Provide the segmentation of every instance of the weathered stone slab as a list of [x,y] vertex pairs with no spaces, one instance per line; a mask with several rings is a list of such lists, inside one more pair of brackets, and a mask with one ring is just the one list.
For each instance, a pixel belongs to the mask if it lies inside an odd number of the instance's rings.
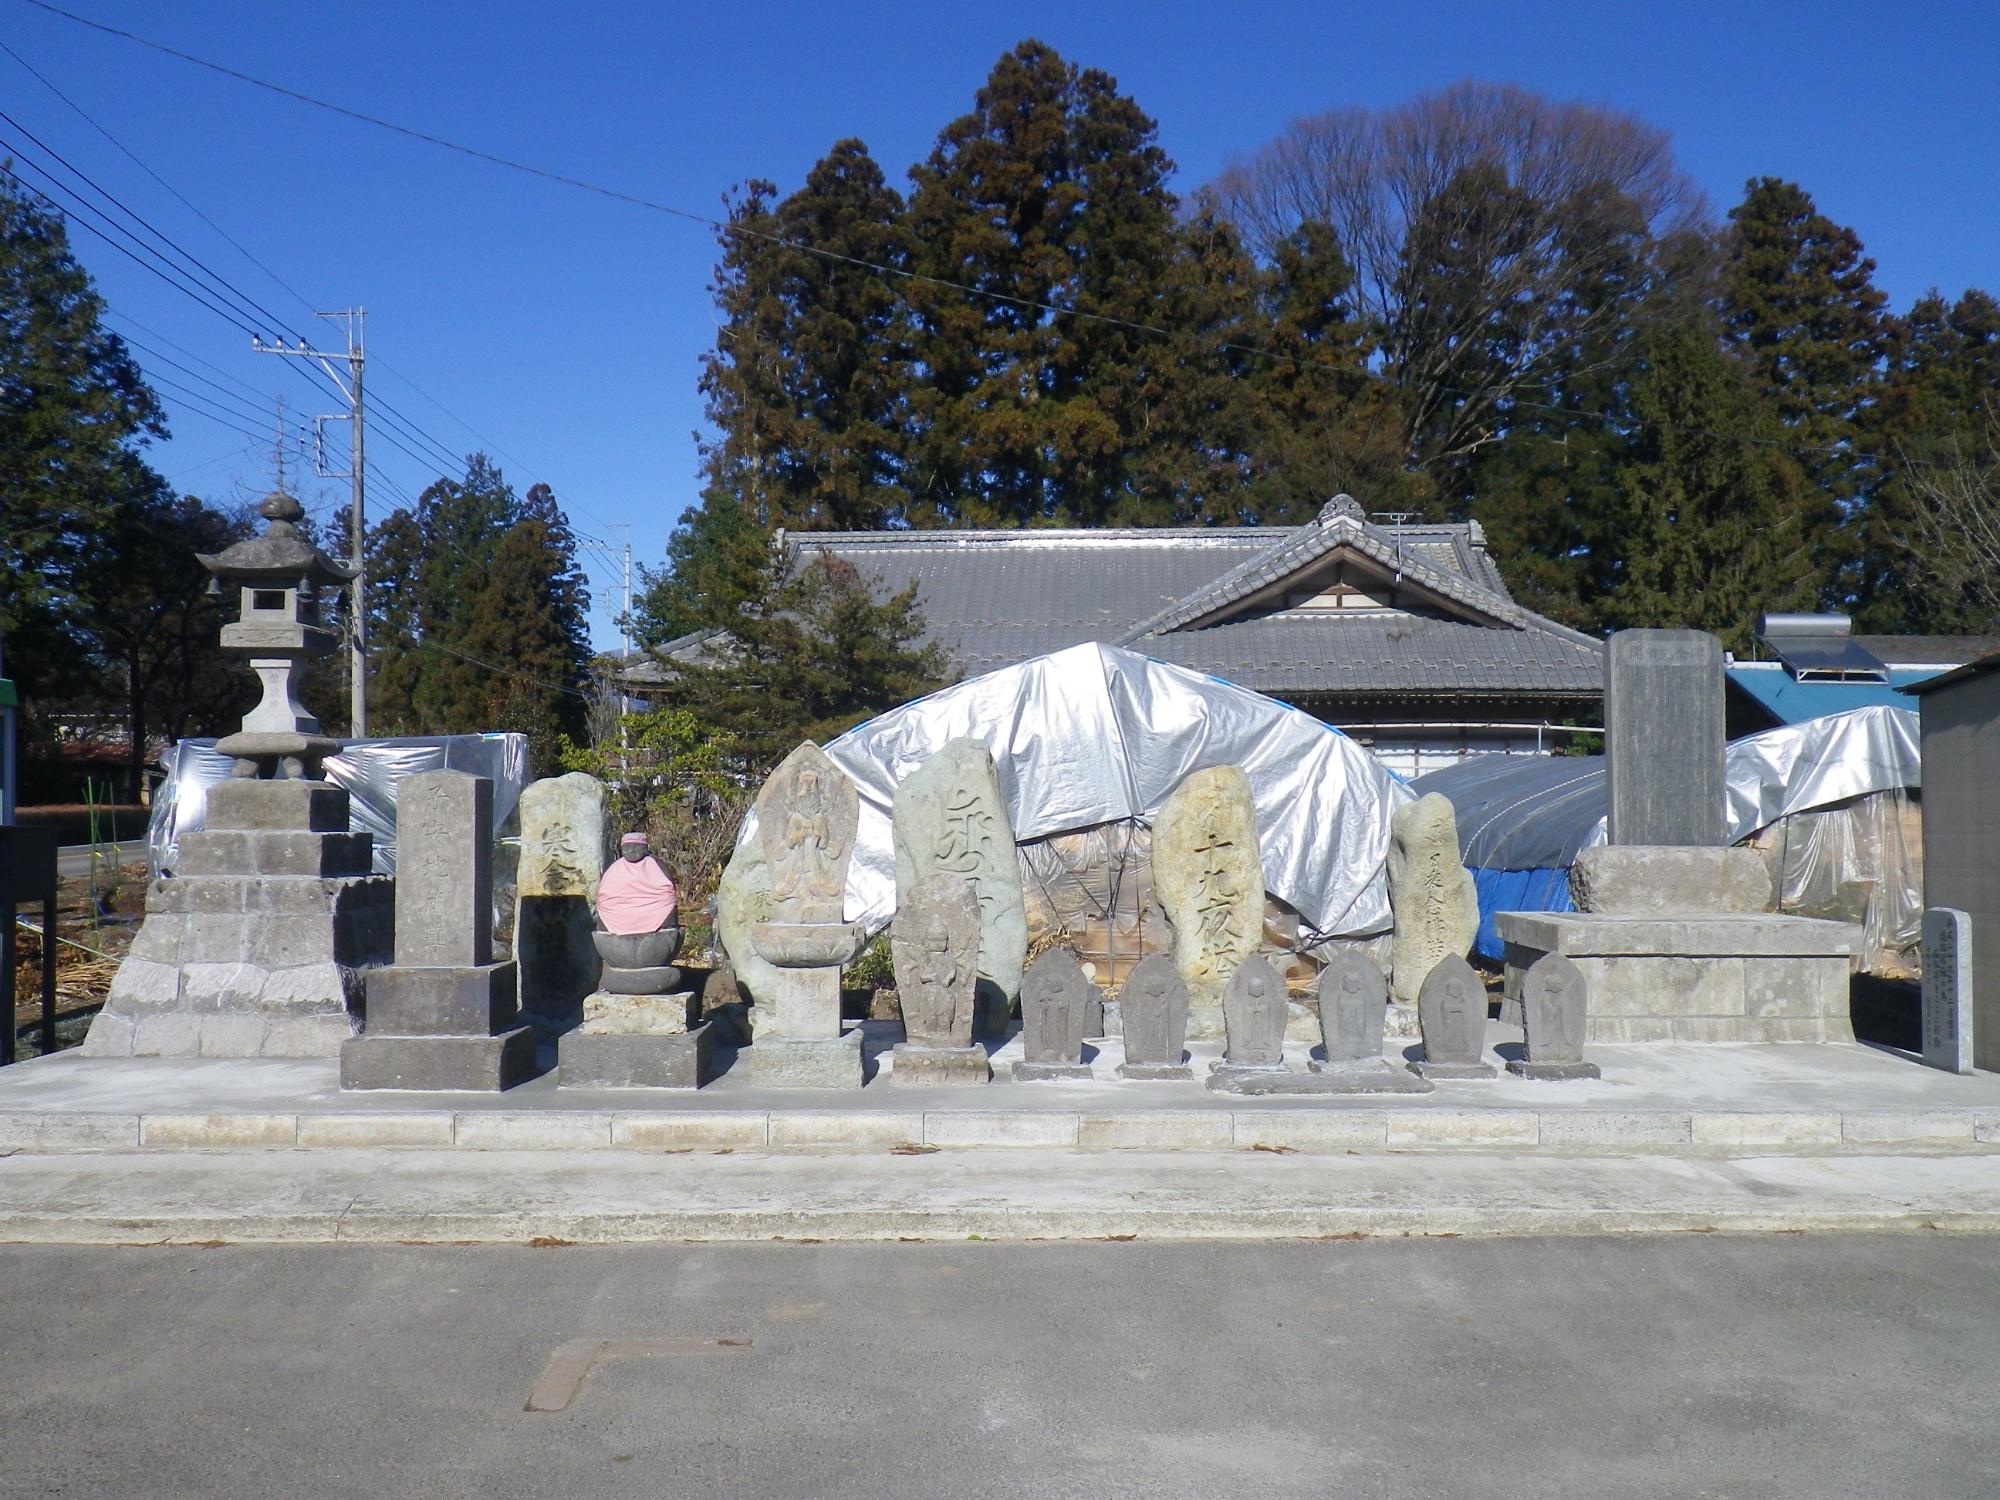
[[901,898],[891,930],[891,952],[907,1041],[913,1047],[964,1049],[971,1044],[976,998],[977,960],[980,931],[980,910],[973,882],[958,874],[936,873],[917,880]]
[[855,1031],[838,1038],[761,1038],[739,1055],[753,1085],[767,1087],[851,1089],[863,1087],[864,1070],[860,1032]]
[[1972,1039],[1974,973],[1971,917],[1962,910],[1934,906],[1924,912],[1922,928],[1922,1059],[1928,1066],[1966,1075],[1974,1070]]
[[344,832],[349,829],[350,797],[346,789],[321,781],[232,778],[207,788],[203,818],[204,828],[223,831],[300,830],[315,832]]
[[1588,995],[1586,978],[1574,962],[1556,953],[1542,955],[1527,971],[1520,987],[1527,1057],[1508,1061],[1508,1071],[1523,1078],[1548,1080],[1588,1079],[1602,1076],[1597,1065],[1584,1060],[1582,1054],[1587,1024]]
[[532,1029],[523,1026],[495,1035],[365,1035],[348,1040],[341,1048],[341,1086],[349,1090],[502,1091],[534,1073],[535,1045]]
[[397,806],[396,959],[399,965],[475,967],[491,963],[492,782],[448,769],[407,776],[399,785]]
[[1569,884],[1573,902],[1578,912],[1641,915],[1768,913],[1775,903],[1771,872],[1757,852],[1747,848],[1622,845],[1597,846],[1579,851],[1572,867]]
[[565,1034],[559,1041],[558,1088],[700,1088],[710,1080],[712,1063],[712,1026],[701,1025],[679,1034],[598,1033],[581,1029]]
[[1474,883],[1462,862],[1453,806],[1448,799],[1434,792],[1393,813],[1386,873],[1394,923],[1391,961],[1392,993],[1398,1004],[1415,1004],[1427,975],[1447,957],[1464,958],[1478,933],[1479,913]]
[[700,1020],[697,997],[691,990],[668,993],[621,994],[609,991],[598,991],[585,998],[582,1023],[574,1034],[647,1035],[685,1035]]
[[898,1086],[932,1086],[983,1085],[990,1081],[992,1072],[988,1053],[979,1046],[930,1046],[901,1043],[892,1048],[893,1067],[890,1072],[891,1082]]
[[1440,962],[1426,978],[1417,1004],[1426,1057],[1409,1066],[1425,1079],[1493,1078],[1496,1072],[1482,1060],[1488,1008],[1485,991],[1476,973],[1462,957],[1449,957]]
[[1032,1070],[1024,1075],[1017,1064],[1016,1075],[1025,1077],[1062,1076],[1031,1071],[1046,1068],[1079,1069],[1087,1012],[1094,989],[1070,954],[1054,949],[1042,955],[1024,976],[1021,988],[1023,1063]]
[[1721,645],[1711,634],[1689,630],[1625,630],[1610,636],[1605,684],[1608,815],[1607,839],[1610,844],[1718,846],[1724,844],[1724,681]]
[[1022,881],[1013,832],[993,758],[985,746],[969,738],[949,741],[896,788],[892,809],[898,907],[925,876],[942,873],[961,875],[973,884],[980,911],[977,1030],[986,1035],[1003,1031],[1007,1014],[1019,992],[1027,945],[1027,925]]
[[772,922],[799,923],[841,923],[847,874],[858,823],[860,798],[852,782],[817,746],[807,741],[795,749],[770,775],[755,802],[756,836],[768,874]]
[[1265,896],[1254,801],[1247,776],[1236,766],[1219,766],[1196,771],[1185,778],[1163,803],[1154,821],[1151,851],[1155,896],[1174,934],[1174,962],[1188,991],[1191,1009],[1218,1010],[1232,975],[1257,951],[1261,941]]
[[[1194,1076],[1186,1063],[1185,1045],[1189,1004],[1188,990],[1173,960],[1156,953],[1140,961],[1127,976],[1120,995],[1121,1034],[1126,1059],[1118,1070],[1121,1079],[1182,1079]],[[1030,976],[1037,966],[1030,964]]]
[[750,935],[753,928],[771,922],[773,904],[761,844],[755,837],[739,842],[727,862],[717,887],[715,932],[736,981],[741,984],[758,1008],[762,1008],[774,993],[780,971],[759,953]]
[[524,788],[518,804],[521,838],[516,880],[514,956],[521,969],[522,1008],[546,1029],[567,1026],[580,1014],[583,998],[598,986],[601,965],[591,937],[595,924],[592,906],[598,879],[610,853],[609,793],[597,779],[581,772],[534,781]]

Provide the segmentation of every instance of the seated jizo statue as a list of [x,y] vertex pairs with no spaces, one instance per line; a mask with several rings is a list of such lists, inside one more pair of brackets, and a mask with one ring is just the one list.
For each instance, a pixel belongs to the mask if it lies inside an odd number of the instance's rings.
[[620,994],[659,994],[675,986],[680,976],[670,966],[682,937],[677,921],[677,892],[673,882],[650,852],[646,834],[633,832],[621,838],[620,855],[600,876],[596,901],[598,928],[592,938],[606,966],[603,989]]

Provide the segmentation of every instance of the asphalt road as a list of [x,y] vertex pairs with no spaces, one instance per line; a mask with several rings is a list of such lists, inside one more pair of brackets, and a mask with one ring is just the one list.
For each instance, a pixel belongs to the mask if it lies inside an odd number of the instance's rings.
[[[2000,1493],[2000,1304],[1994,1240],[1896,1235],[1305,1243],[505,1248],[0,1249],[0,1336],[10,1380],[0,1444],[0,1495],[98,1496],[960,1497],[964,1496],[1987,1497]],[[574,1340],[663,1341],[600,1363],[578,1384],[581,1355],[550,1361]]]

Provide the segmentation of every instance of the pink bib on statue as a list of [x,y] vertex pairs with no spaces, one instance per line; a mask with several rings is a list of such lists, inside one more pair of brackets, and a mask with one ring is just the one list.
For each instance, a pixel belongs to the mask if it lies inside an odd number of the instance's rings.
[[635,862],[620,858],[603,872],[597,892],[597,913],[606,931],[614,934],[633,935],[654,933],[673,923],[677,908],[677,889],[654,858],[648,857]]

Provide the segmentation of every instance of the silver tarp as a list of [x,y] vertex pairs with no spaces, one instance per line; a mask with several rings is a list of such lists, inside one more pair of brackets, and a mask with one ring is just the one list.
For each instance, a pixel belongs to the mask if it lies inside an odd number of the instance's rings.
[[[1363,748],[1310,715],[1234,684],[1102,644],[1086,644],[983,675],[869,720],[824,747],[860,789],[860,819],[845,901],[847,918],[879,931],[896,908],[890,806],[896,785],[953,738],[967,737],[988,746],[995,759],[1017,840],[1023,843],[1100,825],[1135,822],[1147,826],[1168,794],[1194,769],[1238,764],[1249,777],[1257,812],[1266,888],[1301,915],[1306,941],[1379,932],[1391,923],[1384,871],[1392,810],[1413,800],[1410,792]],[[739,831],[739,845],[754,835],[754,814]]]
[[[375,872],[394,874],[396,784],[407,775],[446,768],[486,777],[493,781],[495,832],[508,824],[528,777],[528,737],[517,732],[447,736],[344,740],[338,754],[325,761],[326,778],[350,792],[350,830],[372,834]],[[234,761],[216,752],[214,739],[189,739],[170,746],[162,760],[166,778],[154,793],[148,831],[149,858],[155,872],[173,870],[180,837],[203,826],[207,788],[229,777]]]
[[[1786,725],[1732,742],[1725,749],[1726,817],[1729,842],[1738,843],[1789,815],[1872,793],[1921,787],[1921,761],[1917,714],[1879,705]],[[1475,868],[1522,870],[1568,867],[1580,849],[1604,843],[1606,802],[1604,757],[1523,757],[1480,756],[1420,777],[1411,786],[1418,793],[1441,792],[1454,803],[1465,862]]]

